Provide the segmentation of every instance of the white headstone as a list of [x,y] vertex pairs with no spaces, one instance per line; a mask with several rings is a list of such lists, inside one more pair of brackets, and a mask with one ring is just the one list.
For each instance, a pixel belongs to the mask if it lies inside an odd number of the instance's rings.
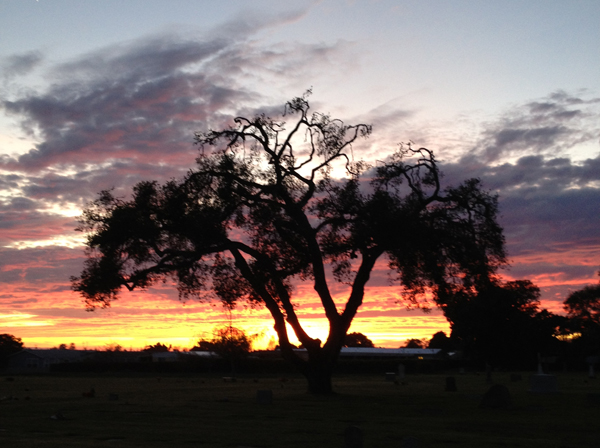
[[537,374],[535,375],[531,375],[530,380],[530,387],[529,391],[535,393],[558,393],[558,388],[557,379],[556,375],[542,374]]

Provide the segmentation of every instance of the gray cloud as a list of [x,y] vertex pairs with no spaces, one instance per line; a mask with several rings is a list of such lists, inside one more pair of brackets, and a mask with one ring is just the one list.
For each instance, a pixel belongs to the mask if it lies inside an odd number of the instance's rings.
[[9,306],[15,308],[20,308],[24,305],[30,304],[39,302],[38,301],[38,299],[30,298],[31,299],[15,300],[9,301],[6,303],[4,303],[5,306]]
[[[194,131],[223,126],[235,111],[254,109],[263,96],[245,86],[264,79],[275,76],[286,80],[293,69],[294,76],[308,69],[304,60],[326,61],[347,50],[345,44],[323,45],[289,44],[264,48],[258,48],[242,40],[216,38],[204,41],[194,41],[172,36],[161,36],[125,45],[106,48],[53,68],[51,73],[56,80],[46,92],[25,94],[0,103],[5,112],[18,117],[24,130],[41,141],[31,151],[16,158],[4,156],[0,162],[4,169],[35,172],[50,166],[62,167],[111,162],[122,159],[158,163],[174,166],[181,164],[181,156],[195,152],[192,142]],[[284,16],[282,20],[290,20],[290,16]],[[194,158],[186,158],[186,164]]]
[[521,157],[525,155],[550,154],[556,156],[583,143],[596,142],[600,139],[600,131],[597,126],[599,98],[585,98],[558,91],[543,99],[516,106],[507,111],[499,120],[493,123],[488,123],[480,139],[468,154],[471,158],[475,157],[486,163],[497,163],[506,158]]
[[[180,176],[193,166],[197,151],[193,143],[194,132],[228,125],[234,113],[252,114],[268,109],[282,113],[281,105],[262,107],[269,100],[248,86],[256,84],[265,85],[267,78],[288,82],[290,73],[308,73],[305,60],[332,64],[350,50],[346,42],[331,45],[279,44],[263,47],[248,38],[262,29],[297,20],[306,12],[296,11],[278,15],[244,16],[225,25],[236,32],[209,32],[207,38],[186,38],[176,35],[160,35],[101,49],[47,69],[48,88],[42,92],[15,88],[11,97],[0,101],[0,109],[19,120],[22,128],[38,142],[30,151],[19,156],[0,155],[0,188],[11,191],[11,196],[0,203],[0,227],[7,230],[2,236],[1,243],[6,244],[19,239],[40,239],[54,231],[71,233],[75,221],[47,213],[52,207],[83,206],[101,190],[115,188],[118,194],[127,195],[132,185],[141,180],[154,179],[161,181]],[[11,66],[25,66],[26,57],[15,57]],[[30,65],[43,59],[40,54],[38,59],[29,57]]]
[[559,252],[562,244],[571,244],[573,250],[579,246],[600,247],[600,233],[597,228],[600,221],[600,156],[577,163],[567,158],[546,158],[542,156],[524,156],[513,162],[494,166],[471,163],[469,170],[465,170],[462,163],[444,165],[445,180],[450,184],[466,177],[479,177],[486,188],[498,193],[501,213],[501,223],[505,229],[510,255],[516,256],[531,252]]
[[[28,204],[28,208],[22,209],[12,203],[0,205],[0,248],[7,246],[12,246],[15,242],[32,241],[46,241],[55,237],[74,236],[81,236],[74,231],[77,224],[75,219],[56,214],[48,211],[43,211],[44,205],[43,203]],[[10,260],[14,259],[15,253],[5,254],[6,260]]]
[[[10,209],[14,211],[24,211],[31,210],[35,209],[36,203],[30,199],[25,197],[14,196],[7,200],[8,204],[3,205],[0,209]],[[2,227],[2,223],[0,223],[0,227]]]
[[[512,108],[497,121],[486,124],[476,145],[455,163],[444,164],[445,181],[452,185],[467,177],[481,178],[486,188],[499,194],[500,221],[504,229],[512,265],[508,275],[518,278],[546,277],[558,282],[565,282],[564,287],[552,287],[552,300],[559,300],[570,284],[591,277],[600,266],[598,251],[600,247],[600,153],[598,123],[600,112],[598,99],[556,92],[543,99]],[[591,157],[585,158],[575,150],[581,148],[581,143]]]
[[0,61],[0,70],[5,80],[13,79],[14,77],[26,75],[42,63],[43,59],[43,54],[39,51],[33,51],[22,54],[13,55],[6,58],[2,61]]
[[20,284],[27,289],[26,285],[32,287],[31,291],[38,291],[39,287],[33,285],[42,285],[46,287],[53,287],[57,283],[62,285],[59,290],[67,290],[70,276],[80,271],[83,265],[83,252],[79,249],[69,249],[62,247],[48,247],[44,248],[15,249],[0,248],[0,284]]

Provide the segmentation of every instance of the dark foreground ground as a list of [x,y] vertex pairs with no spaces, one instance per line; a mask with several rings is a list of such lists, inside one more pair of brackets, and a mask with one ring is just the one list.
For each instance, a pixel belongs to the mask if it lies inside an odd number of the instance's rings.
[[[446,375],[410,375],[403,385],[385,381],[384,376],[350,375],[336,378],[335,385],[339,394],[333,397],[316,397],[305,394],[305,382],[299,377],[245,377],[226,383],[221,377],[175,376],[28,376],[0,377],[0,448],[39,447],[299,447],[344,447],[344,432],[349,425],[357,425],[363,434],[365,448],[388,447],[553,447],[570,448],[600,447],[600,379],[590,379],[584,374],[558,374],[560,393],[543,395],[529,393],[529,374],[522,374],[523,381],[510,381],[509,373],[494,373],[493,381],[508,386],[513,406],[509,409],[479,409],[481,397],[489,388],[485,375],[465,374],[456,376],[457,392],[444,392]],[[257,390],[272,390],[272,404],[260,404],[257,399]],[[84,396],[94,387],[95,397]]]

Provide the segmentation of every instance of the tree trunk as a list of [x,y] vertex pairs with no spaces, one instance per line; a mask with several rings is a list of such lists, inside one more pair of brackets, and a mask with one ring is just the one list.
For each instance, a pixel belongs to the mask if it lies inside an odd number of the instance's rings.
[[332,364],[327,358],[320,358],[316,360],[309,360],[303,373],[307,380],[309,393],[317,395],[326,395],[333,394],[332,379]]
[[315,395],[326,395],[333,394],[332,379],[333,369],[338,357],[345,332],[339,338],[339,343],[336,348],[320,346],[320,341],[313,341],[314,343],[306,347],[306,352],[301,354],[295,352],[290,344],[283,327],[279,336],[281,351],[284,358],[292,363],[302,375],[306,378],[308,387],[308,392]]

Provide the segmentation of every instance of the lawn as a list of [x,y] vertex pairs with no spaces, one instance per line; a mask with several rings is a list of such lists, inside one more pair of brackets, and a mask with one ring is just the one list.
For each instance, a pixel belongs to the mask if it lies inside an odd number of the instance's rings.
[[[235,382],[225,382],[221,377],[167,376],[26,376],[0,377],[0,447],[278,447],[344,447],[344,432],[349,425],[359,426],[364,438],[364,448],[415,446],[424,447],[551,447],[572,448],[600,446],[600,402],[593,400],[600,392],[600,380],[589,379],[584,373],[558,374],[560,393],[543,395],[529,393],[528,374],[522,374],[523,381],[511,382],[509,373],[494,373],[493,380],[508,387],[514,405],[509,409],[479,409],[480,398],[489,387],[485,375],[456,374],[457,392],[444,392],[446,375],[408,375],[404,385],[385,381],[385,376],[349,375],[335,377],[337,395],[332,397],[314,397],[305,393],[305,383],[301,377],[241,377]],[[258,404],[257,390],[273,390],[272,404]],[[94,398],[82,396],[92,388],[96,391]]]

